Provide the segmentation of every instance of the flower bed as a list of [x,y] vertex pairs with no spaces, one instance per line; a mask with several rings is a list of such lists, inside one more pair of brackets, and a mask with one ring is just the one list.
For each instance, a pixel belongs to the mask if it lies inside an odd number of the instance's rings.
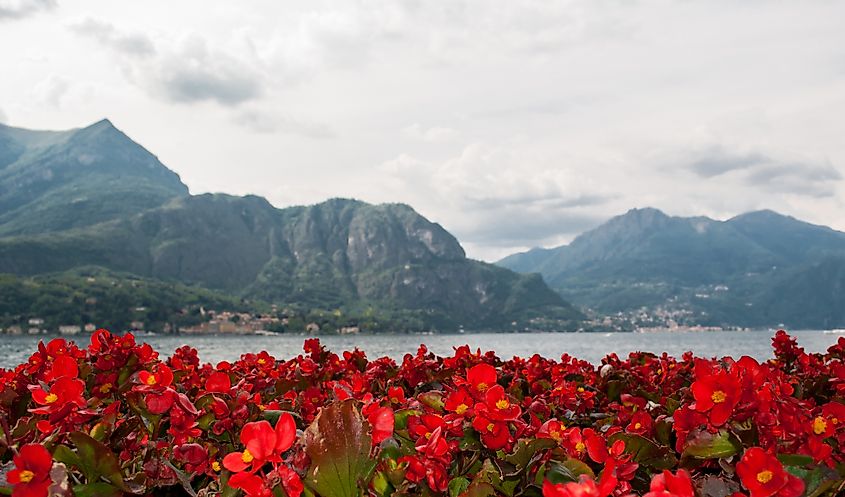
[[358,349],[339,356],[324,349],[316,339],[306,340],[303,356],[281,361],[264,352],[244,355],[237,363],[201,364],[194,349],[182,347],[164,362],[149,345],[137,343],[132,335],[117,336],[100,329],[85,349],[59,338],[40,345],[28,362],[10,371],[0,370],[0,460],[5,466],[7,485],[0,491],[17,497],[142,495],[305,496],[337,497],[402,495],[591,497],[645,495],[649,497],[736,496],[765,497],[834,496],[845,489],[845,337],[823,354],[806,354],[784,331],[774,337],[774,358],[762,364],[748,357],[717,360],[636,353],[623,360],[611,354],[598,367],[565,355],[557,361],[536,356],[502,361],[492,353],[481,354],[461,346],[451,357],[439,358],[421,349],[398,364],[390,358],[369,359]]

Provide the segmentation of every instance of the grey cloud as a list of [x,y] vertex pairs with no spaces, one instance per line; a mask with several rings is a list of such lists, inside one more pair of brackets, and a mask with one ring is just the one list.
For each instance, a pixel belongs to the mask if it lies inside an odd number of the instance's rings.
[[313,122],[282,116],[276,116],[261,112],[255,111],[246,111],[239,114],[235,117],[235,122],[252,130],[258,133],[279,133],[295,135],[316,139],[328,139],[335,138],[336,134],[331,127],[323,123]]
[[0,0],[0,21],[7,19],[21,19],[35,14],[41,11],[53,9],[58,5],[57,0]]
[[263,93],[261,84],[256,80],[255,76],[241,71],[235,61],[219,59],[214,61],[208,59],[190,61],[186,64],[178,59],[171,59],[160,68],[153,84],[156,93],[173,102],[190,103],[205,101],[215,101],[223,105],[232,106],[257,98]]
[[725,149],[721,146],[710,146],[698,152],[696,157],[688,164],[688,168],[698,175],[705,178],[709,178],[727,173],[731,171],[742,170],[767,162],[769,158],[759,153],[731,152]]
[[120,60],[121,66],[130,81],[136,84],[154,96],[171,102],[190,103],[213,101],[226,106],[234,106],[259,97],[264,93],[263,76],[233,55],[209,47],[206,39],[198,36],[189,37],[171,48],[158,50],[149,37],[143,34],[123,32],[111,24],[95,19],[89,18],[68,26],[74,33],[94,39],[120,54],[132,56]]
[[709,147],[693,152],[684,167],[701,178],[710,179],[730,174],[734,175],[742,185],[760,188],[771,192],[791,194],[821,198],[835,195],[836,191],[834,183],[841,181],[843,177],[840,171],[828,161],[798,160],[791,158],[785,158],[757,151],[732,151],[722,145]]
[[125,54],[144,57],[153,55],[156,51],[152,40],[144,34],[136,33],[121,33],[111,24],[91,18],[87,18],[81,21],[70,24],[69,27],[73,32],[83,36],[88,36],[113,49]]

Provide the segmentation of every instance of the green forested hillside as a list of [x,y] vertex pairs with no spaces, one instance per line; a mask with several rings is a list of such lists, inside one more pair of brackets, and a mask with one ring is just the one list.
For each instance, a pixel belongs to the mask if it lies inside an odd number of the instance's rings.
[[569,329],[577,327],[583,316],[536,276],[525,276],[491,265],[467,259],[458,241],[442,227],[425,219],[409,206],[398,204],[372,205],[353,200],[334,199],[316,205],[278,209],[261,197],[214,194],[190,196],[178,176],[107,121],[102,121],[86,128],[63,132],[46,132],[0,127],[0,272],[24,277],[65,273],[81,267],[96,267],[162,282],[173,282],[212,290],[222,295],[308,309],[347,309],[393,316],[412,316],[422,329],[534,328]]

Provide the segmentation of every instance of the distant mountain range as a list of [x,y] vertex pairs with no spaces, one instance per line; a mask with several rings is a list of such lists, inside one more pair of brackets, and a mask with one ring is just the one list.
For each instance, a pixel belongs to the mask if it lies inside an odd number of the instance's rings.
[[[108,271],[206,288],[225,294],[276,304],[349,312],[369,312],[374,308],[411,313],[420,329],[507,329],[531,327],[575,329],[584,316],[552,290],[536,275],[523,275],[489,264],[467,259],[458,241],[439,225],[429,221],[404,204],[372,205],[353,200],[335,199],[312,206],[277,209],[261,197],[212,194],[192,196],[176,174],[105,119],[86,128],[62,132],[32,131],[0,125],[0,272],[25,278],[46,274],[80,275],[79,268],[103,268]],[[24,311],[8,305],[6,313]]]
[[845,328],[845,233],[807,223],[768,210],[748,213],[723,221],[702,217],[671,217],[654,208],[631,210],[578,237],[567,245],[551,249],[536,249],[507,257],[496,264],[523,273],[540,273],[548,284],[571,302],[604,314],[623,313],[651,317],[659,313],[690,324],[759,327],[784,325],[793,328]]
[[[468,259],[455,237],[403,204],[372,205],[354,200],[333,199],[316,205],[278,209],[259,196],[190,195],[187,186],[153,155],[105,120],[84,128],[60,132],[27,130],[0,125],[0,291],[0,325],[25,317],[32,307],[70,318],[76,311],[73,302],[107,301],[109,310],[152,302],[159,306],[168,284],[171,316],[183,303],[197,305],[203,301],[245,309],[278,305],[375,321],[374,316],[399,316],[402,329],[601,329],[606,319],[623,317],[629,328],[666,324],[765,327],[783,325],[793,328],[845,328],[845,234],[770,211],[751,212],[723,222],[703,217],[671,217],[653,208],[635,209],[577,237],[570,245],[515,254],[493,265]],[[84,291],[89,281],[98,282],[96,299]],[[108,297],[103,281],[122,290]],[[587,311],[589,320],[569,301]]]

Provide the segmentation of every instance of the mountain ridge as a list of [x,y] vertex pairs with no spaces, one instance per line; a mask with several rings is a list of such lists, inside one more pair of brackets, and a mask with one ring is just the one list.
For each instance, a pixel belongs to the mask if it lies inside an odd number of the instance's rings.
[[[845,325],[833,307],[809,317],[785,312],[788,299],[802,299],[787,283],[801,281],[805,272],[820,264],[841,264],[839,256],[845,254],[845,234],[824,226],[813,225],[770,210],[749,212],[721,221],[701,216],[687,217],[669,216],[656,209],[633,209],[577,237],[570,244],[550,249],[536,249],[506,257],[496,264],[523,273],[539,272],[549,285],[570,301],[605,313],[634,312],[643,308],[653,311],[670,308],[693,312],[697,324],[732,326],[774,326],[783,323],[799,326]],[[845,294],[839,293],[832,297],[845,306]],[[766,290],[776,287],[782,289],[779,295]],[[836,289],[840,283],[832,281],[829,286]]]
[[[331,199],[314,205],[276,208],[263,197],[220,194],[190,195],[185,184],[153,155],[117,129],[109,120],[102,120],[87,127],[60,133],[1,129],[0,156],[14,158],[0,172],[0,200],[14,178],[8,171],[19,171],[18,180],[38,183],[38,171],[63,171],[64,175],[53,173],[43,187],[17,193],[23,206],[11,211],[0,211],[0,272],[27,278],[46,273],[66,273],[80,267],[95,267],[157,280],[178,282],[283,305],[292,304],[327,309],[377,306],[415,313],[426,326],[442,329],[534,326],[546,320],[554,327],[575,327],[583,316],[536,276],[518,274],[496,266],[468,259],[459,242],[439,224],[430,222],[406,204],[370,204],[354,199]],[[78,195],[90,195],[99,210],[81,210],[67,192],[70,187]],[[125,187],[131,188],[136,202],[120,208],[113,202],[126,194]],[[106,194],[113,183],[120,195],[114,199]],[[10,143],[23,144],[24,152],[10,151]],[[46,217],[42,203],[58,211]],[[98,191],[93,197],[92,179]]]

